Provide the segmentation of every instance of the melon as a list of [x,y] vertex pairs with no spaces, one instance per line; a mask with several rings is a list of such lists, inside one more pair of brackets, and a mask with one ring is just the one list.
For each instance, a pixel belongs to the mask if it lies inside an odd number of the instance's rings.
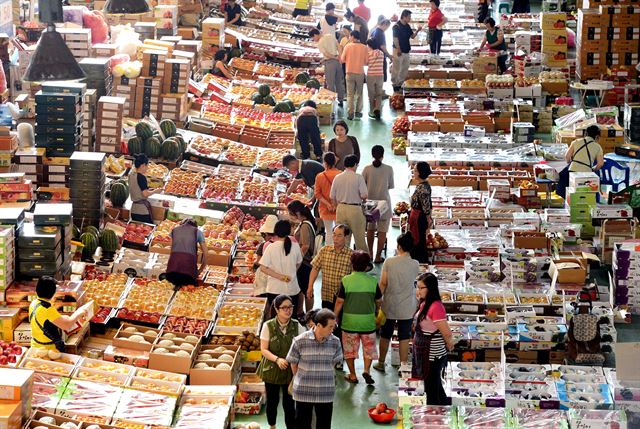
[[135,128],[136,134],[140,139],[145,140],[153,136],[153,132],[154,132],[152,128],[148,123],[144,122],[140,122],[136,124]]
[[82,251],[83,257],[89,258],[93,257],[94,254],[98,246],[98,241],[97,236],[89,232],[85,232],[80,236],[80,240],[84,247]]
[[130,155],[134,155],[142,153],[144,153],[144,141],[139,137],[134,137],[130,139],[129,139],[127,143],[127,148],[129,156]]
[[309,81],[310,77],[308,73],[306,72],[301,72],[297,74],[295,78],[295,83],[299,85],[304,85]]
[[174,136],[177,132],[177,128],[175,124],[172,120],[166,119],[165,119],[160,122],[160,128],[162,132],[166,138]]
[[294,112],[296,109],[296,107],[293,101],[289,99],[283,99],[282,102],[287,104],[289,106],[290,110],[289,112]]
[[130,332],[132,333],[137,332],[137,329],[134,327],[130,326],[126,328],[122,331],[126,332]]
[[186,341],[192,343],[197,343],[199,340],[199,338],[193,335],[188,335],[183,339]]
[[84,233],[89,233],[93,234],[96,238],[96,240],[99,236],[99,232],[97,228],[94,226],[91,225],[84,227],[82,231]]
[[114,253],[117,251],[119,242],[117,236],[113,230],[108,229],[104,230],[100,236],[100,245],[103,251],[109,253]]
[[174,342],[170,340],[161,340],[158,344],[163,347],[172,347],[174,346]]
[[319,81],[317,79],[313,78],[306,82],[305,86],[308,88],[311,88],[319,90],[321,86]]
[[256,104],[264,104],[264,97],[257,92],[256,92],[251,95],[251,100]]
[[180,148],[180,152],[183,153],[186,151],[187,147],[187,145],[184,138],[181,134],[176,134],[176,135],[172,137],[179,143]]
[[176,338],[176,335],[172,333],[166,333],[161,337],[164,339],[168,339],[170,340]]
[[151,137],[145,140],[145,152],[148,157],[153,158],[159,158],[161,151],[161,147],[159,139],[155,137]]
[[263,104],[274,106],[276,105],[276,101],[274,97],[272,95],[268,95],[263,98],[264,103]]
[[120,182],[117,182],[111,185],[110,196],[111,202],[113,206],[117,208],[122,207],[127,200],[129,196],[129,190],[127,186]]
[[287,102],[279,102],[274,106],[273,111],[274,113],[278,113],[282,112],[287,113],[292,113],[292,110]]
[[204,354],[200,354],[197,359],[200,360],[210,360],[212,359],[212,355],[205,353]]
[[261,96],[265,97],[269,95],[270,95],[270,86],[267,84],[260,84],[258,88],[258,92]]
[[161,146],[161,151],[162,157],[170,161],[175,161],[180,155],[180,147],[177,141],[173,139],[166,139]]

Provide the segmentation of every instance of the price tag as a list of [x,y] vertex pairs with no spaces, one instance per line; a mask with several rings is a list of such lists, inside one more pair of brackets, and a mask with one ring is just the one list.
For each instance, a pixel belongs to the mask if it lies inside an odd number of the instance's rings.
[[544,307],[533,307],[536,314],[541,315],[545,314],[544,313]]
[[464,304],[460,306],[460,311],[463,312],[476,313],[479,311],[479,307],[476,305],[464,305]]

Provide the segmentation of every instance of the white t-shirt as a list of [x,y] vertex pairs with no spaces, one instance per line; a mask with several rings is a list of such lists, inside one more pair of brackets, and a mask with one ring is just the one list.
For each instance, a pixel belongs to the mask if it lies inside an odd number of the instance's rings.
[[267,277],[267,293],[272,294],[285,294],[291,296],[297,295],[300,291],[296,276],[297,267],[303,260],[299,244],[293,242],[289,255],[285,255],[283,241],[276,241],[268,246],[260,260],[259,264],[289,277],[290,281],[286,283],[271,276]]
[[[269,341],[270,339],[270,332],[268,328],[266,321],[262,326],[260,334],[260,340],[264,340]],[[296,336],[301,334],[305,332],[306,330],[304,326],[294,320],[291,320],[290,323],[297,323],[298,327],[298,332]],[[279,328],[282,330],[283,327],[278,323]],[[285,330],[282,331],[286,333],[286,324],[285,326]]]
[[330,58],[337,58],[339,51],[339,45],[336,39],[334,34],[324,34],[318,42],[318,49],[325,59]]

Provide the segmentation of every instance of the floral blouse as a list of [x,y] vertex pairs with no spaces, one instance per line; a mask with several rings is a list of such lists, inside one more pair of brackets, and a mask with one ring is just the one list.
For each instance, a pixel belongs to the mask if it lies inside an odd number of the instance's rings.
[[411,198],[411,208],[421,210],[425,216],[430,216],[432,207],[431,196],[431,187],[429,183],[425,181],[417,185],[415,190]]

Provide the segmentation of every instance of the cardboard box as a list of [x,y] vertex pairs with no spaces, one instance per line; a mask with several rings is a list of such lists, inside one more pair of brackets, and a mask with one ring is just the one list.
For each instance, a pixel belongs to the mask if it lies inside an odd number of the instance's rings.
[[548,238],[545,233],[540,232],[528,231],[513,231],[512,236],[512,242],[514,248],[530,249],[548,249]]
[[566,28],[567,14],[564,12],[544,12],[540,14],[540,26],[544,34],[544,30],[552,30]]
[[21,412],[22,410],[22,404],[19,402],[9,402],[5,403],[0,403],[0,428],[5,429],[19,429],[22,427],[22,423],[23,417]]
[[[33,378],[34,372],[30,370],[7,368],[0,368],[0,397],[0,404],[4,405],[18,403],[18,407],[23,418],[27,418],[31,411],[31,398],[33,390]],[[11,407],[4,409],[4,412],[11,411]]]
[[[195,385],[232,385],[237,383],[240,375],[240,369],[241,359],[238,350],[239,346],[223,346],[226,348],[236,352],[233,356],[233,361],[224,361],[231,367],[228,369],[207,369],[191,368],[190,373],[190,384]],[[200,362],[210,364],[216,362],[222,363],[217,360],[223,353],[213,352],[213,350],[221,346],[208,345],[200,348],[198,355],[207,354],[211,356],[212,360],[204,360],[198,361],[196,358],[196,365]]]
[[587,275],[587,268],[585,260],[583,258],[573,257],[574,258],[568,257],[552,260],[548,272],[552,279],[556,279],[556,283],[574,283],[583,284]]

